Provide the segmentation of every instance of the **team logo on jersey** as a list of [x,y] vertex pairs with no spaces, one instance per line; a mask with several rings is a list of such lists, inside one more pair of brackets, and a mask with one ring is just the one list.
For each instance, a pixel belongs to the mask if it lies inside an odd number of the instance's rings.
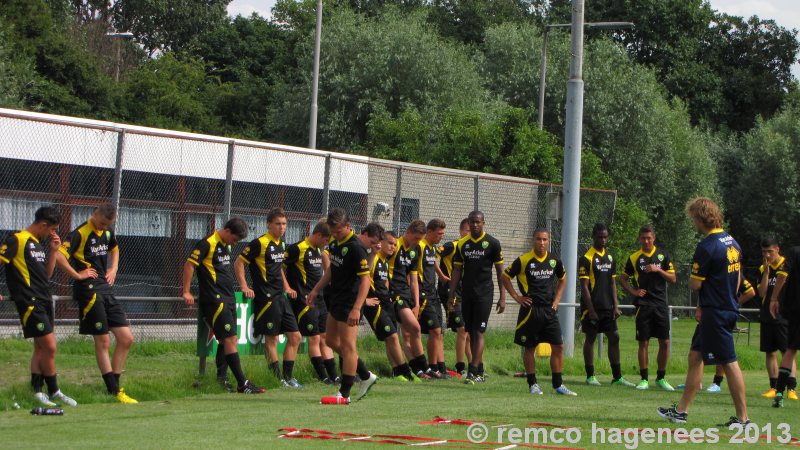
[[6,244],[2,244],[4,245],[0,246],[0,254],[5,254],[7,250],[8,246]]
[[349,248],[347,247],[343,247],[345,248],[342,248],[341,252],[342,256],[346,256],[346,253],[347,255]]
[[385,325],[384,327],[384,331],[388,333],[390,331],[391,327],[389,325]]
[[221,247],[217,247],[217,253],[222,253],[222,249]]
[[413,259],[414,257],[415,259],[416,254],[417,253],[413,250],[412,249],[409,253],[409,257]]
[[526,342],[527,340],[527,336],[521,336],[520,340],[522,341],[520,342]]
[[657,259],[661,262],[663,262],[664,258],[664,255],[662,254],[658,254]]
[[728,261],[732,264],[738,262],[739,260],[739,255],[740,257],[738,250],[734,247],[728,247],[726,252]]
[[267,325],[267,329],[271,329],[270,330],[274,327],[274,325],[272,322],[268,322]]
[[435,322],[431,319],[430,318],[427,322],[428,326],[432,326],[434,323]]
[[456,323],[460,323],[461,321],[461,317],[458,317],[458,316],[454,318],[454,322]]
[[555,268],[557,263],[556,264],[556,260],[552,259],[549,262],[549,264],[551,268]]
[[110,239],[111,234],[110,231],[106,231],[105,234],[106,235],[106,239]]
[[36,248],[35,244],[32,242],[29,243],[29,248],[34,249]]
[[38,331],[44,331],[44,323],[41,323],[41,322],[37,324],[36,327]]
[[90,240],[90,244],[96,244],[96,240],[93,238]]
[[224,328],[226,331],[230,331],[231,329],[231,325],[230,323],[226,323],[224,326]]
[[613,257],[612,255],[608,255],[608,258],[609,262],[613,262]]
[[307,324],[307,326],[306,326],[308,331],[313,331],[314,325],[312,324]]
[[103,326],[101,322],[97,322],[95,323],[95,327],[97,330],[101,330]]
[[489,244],[489,242],[487,241],[483,241],[481,245],[483,249],[484,249],[488,248]]
[[397,299],[397,304],[401,306],[405,303],[404,302],[402,299]]

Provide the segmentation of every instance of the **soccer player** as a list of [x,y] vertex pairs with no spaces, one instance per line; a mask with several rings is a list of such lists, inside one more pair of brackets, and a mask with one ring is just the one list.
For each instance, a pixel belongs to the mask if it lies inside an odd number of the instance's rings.
[[248,227],[244,220],[234,217],[226,222],[222,230],[217,230],[197,243],[184,265],[182,278],[183,284],[182,296],[187,305],[194,305],[195,299],[190,291],[192,278],[197,267],[199,286],[199,308],[204,319],[213,331],[218,343],[217,355],[224,355],[225,364],[218,363],[218,369],[225,378],[229,366],[237,381],[237,389],[238,393],[253,394],[263,393],[267,390],[249,382],[242,370],[237,345],[237,312],[234,294],[234,278],[231,269],[230,247],[247,237]]
[[[114,296],[113,289],[116,279],[119,260],[119,250],[115,234],[110,228],[116,219],[117,212],[111,203],[104,203],[95,208],[90,218],[75,229],[67,241],[63,243],[56,257],[58,266],[67,273],[71,273],[70,266],[75,272],[90,268],[96,270],[97,278],[76,279],[73,284],[73,298],[77,301],[79,308],[79,333],[92,336],[94,341],[96,360],[108,392],[120,402],[126,404],[139,403],[134,399],[128,396],[120,386],[120,378],[124,370],[127,357],[134,340],[124,309]],[[110,337],[109,332],[115,334],[116,346],[112,358],[109,358]]]
[[[676,284],[676,273],[669,254],[662,249],[655,246],[656,233],[651,225],[644,225],[639,231],[640,250],[632,254],[626,262],[624,271],[620,278],[621,286],[634,297],[636,328],[636,338],[638,342],[638,355],[641,379],[636,388],[642,390],[649,389],[648,371],[649,359],[649,340],[653,337],[657,338],[659,345],[657,357],[658,366],[656,384],[666,391],[675,391],[665,377],[669,354],[670,314],[667,299],[667,283]],[[631,277],[635,281],[636,287],[631,284]]]
[[724,426],[749,423],[743,377],[737,361],[732,333],[737,321],[739,305],[737,299],[737,293],[742,279],[741,266],[741,250],[737,242],[721,228],[723,219],[720,209],[711,199],[700,197],[689,201],[686,212],[698,231],[706,236],[696,247],[689,284],[690,289],[698,292],[698,306],[696,313],[699,319],[698,331],[693,339],[688,359],[688,367],[685,389],[679,402],[674,407],[659,407],[656,413],[674,423],[687,423],[688,409],[698,390],[702,379],[704,364],[721,364],[727,378],[736,413]]
[[[537,382],[536,373],[535,348],[540,343],[550,343],[552,350],[550,361],[553,388],[557,394],[574,396],[578,395],[563,385],[563,344],[557,311],[566,283],[566,273],[561,261],[548,254],[550,235],[547,229],[538,229],[534,231],[534,243],[531,251],[520,256],[504,270],[502,281],[503,287],[520,306],[517,323],[514,342],[524,348],[523,359],[530,394],[543,395],[542,390]],[[516,291],[511,281],[516,278],[520,293]]]
[[447,307],[451,310],[460,281],[462,292],[462,312],[465,328],[470,337],[470,344],[472,355],[465,384],[472,384],[485,381],[483,365],[484,337],[492,307],[494,286],[491,273],[494,266],[499,287],[499,297],[497,305],[497,314],[503,313],[506,305],[505,292],[502,286],[503,256],[500,241],[483,231],[485,220],[483,212],[475,210],[468,215],[470,230],[470,234],[459,240],[453,262],[454,266]]
[[[256,336],[261,335],[265,336],[265,356],[268,360],[269,369],[280,382],[283,387],[301,389],[302,385],[293,377],[293,370],[297,352],[302,338],[289,299],[296,300],[297,292],[288,285],[284,270],[285,244],[282,239],[288,224],[286,214],[282,208],[273,208],[267,213],[268,231],[248,244],[234,264],[234,273],[245,297],[252,300],[254,314],[253,329]],[[282,377],[278,363],[277,346],[280,333],[287,337],[283,355],[283,373]],[[245,264],[249,267],[254,289],[248,287],[244,269]]]
[[327,253],[323,251],[330,239],[330,232],[326,223],[322,221],[316,224],[311,234],[302,241],[288,246],[286,250],[284,262],[288,285],[298,294],[290,301],[301,334],[308,339],[308,353],[313,366],[320,380],[326,384],[335,384],[336,375],[335,363],[332,350],[324,342],[328,312],[324,301],[317,301],[313,307],[306,304],[306,297],[322,276],[327,258]]
[[[763,262],[759,269],[761,274],[758,284],[758,295],[762,299],[760,311],[760,350],[765,353],[767,371],[769,378],[770,389],[761,395],[765,398],[774,398],[777,392],[776,388],[778,376],[778,365],[777,352],[786,353],[787,343],[788,322],[779,313],[773,318],[769,309],[769,302],[778,278],[785,278],[787,274],[783,266],[785,259],[780,253],[780,248],[776,240],[770,236],[761,240],[761,246]],[[787,397],[792,400],[798,400],[796,389],[796,365],[793,360],[792,372],[787,385],[788,390]]]
[[419,243],[426,231],[425,223],[418,219],[411,221],[402,237],[397,239],[396,251],[388,258],[390,282],[390,292],[395,312],[395,317],[399,322],[403,334],[404,350],[414,375],[423,379],[431,379],[436,376],[427,364],[421,338],[421,330],[417,315],[419,308],[419,281],[418,272],[420,253]]
[[[332,238],[328,248],[330,256],[331,269],[327,271],[308,295],[306,301],[311,307],[323,288],[329,285],[326,295],[329,307],[326,329],[327,345],[340,355],[342,362],[342,371],[341,384],[334,403],[341,404],[349,404],[351,391],[357,370],[361,379],[357,400],[364,397],[377,380],[376,376],[364,367],[359,368],[359,361],[356,345],[359,324],[363,307],[370,287],[368,255],[365,246],[352,229],[348,214],[342,208],[334,208],[328,213],[327,222]],[[379,243],[383,228],[376,224],[370,224],[365,234],[371,248]]]
[[[58,386],[55,358],[56,350],[56,340],[53,330],[54,324],[53,305],[49,287],[61,241],[56,231],[61,220],[61,214],[54,207],[46,206],[35,211],[34,222],[25,229],[12,233],[0,248],[0,266],[6,265],[6,278],[11,298],[18,310],[24,337],[33,339],[34,347],[30,363],[31,379],[35,399],[46,407],[56,407],[56,401],[71,406],[77,406],[77,402],[63,393]],[[96,271],[92,268],[85,268],[79,272],[68,266],[67,273],[74,279],[79,280],[96,278]],[[48,238],[49,256],[45,252],[41,244]],[[49,396],[43,392],[43,384],[48,386]],[[5,299],[0,295],[0,301]]]
[[388,359],[392,368],[392,374],[398,381],[420,381],[411,372],[410,367],[406,361],[400,342],[395,323],[393,307],[389,290],[389,271],[388,260],[395,251],[397,246],[397,237],[391,232],[385,232],[380,244],[380,248],[373,256],[370,263],[370,289],[363,312],[366,319],[378,340],[384,342]]
[[613,257],[608,251],[609,230],[605,224],[598,223],[593,226],[592,234],[593,244],[578,262],[578,275],[581,286],[581,330],[586,334],[583,350],[587,385],[599,386],[600,382],[594,374],[594,344],[598,333],[604,333],[608,340],[608,356],[612,371],[612,385],[629,386],[633,385],[622,377],[620,361],[619,336],[616,320],[621,315],[618,305],[617,293],[614,280],[616,276],[616,263]]
[[773,400],[773,406],[778,408],[783,406],[784,390],[791,384],[792,367],[795,366],[797,353],[800,348],[800,247],[793,247],[785,258],[782,271],[786,273],[785,277],[778,276],[775,286],[770,297],[770,311],[773,318],[779,317],[779,313],[788,320],[787,341],[787,348],[783,355],[778,374],[778,380],[776,384],[776,395]]
[[[468,362],[472,357],[469,345],[469,336],[465,329],[461,309],[461,284],[459,283],[451,307],[445,307],[448,328],[457,333],[455,345],[456,355],[456,372],[462,376],[466,376],[465,355]],[[446,302],[449,297],[450,278],[453,271],[453,257],[456,251],[458,239],[441,245],[438,250],[438,254],[440,262],[439,289],[438,295],[441,300]],[[461,221],[459,229],[460,239],[470,234],[469,219],[465,218]]]
[[436,284],[437,274],[437,247],[444,235],[446,224],[442,219],[431,219],[426,226],[426,233],[419,243],[420,252],[417,269],[419,280],[420,303],[417,316],[420,325],[421,333],[428,335],[427,345],[429,366],[435,378],[449,378],[450,376],[447,372],[444,355],[443,325],[441,319],[441,305]]

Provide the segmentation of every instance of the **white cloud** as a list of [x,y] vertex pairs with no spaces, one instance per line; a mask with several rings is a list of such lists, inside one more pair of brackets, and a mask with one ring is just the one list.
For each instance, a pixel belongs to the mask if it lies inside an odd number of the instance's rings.
[[262,17],[267,18],[271,18],[271,10],[277,0],[233,0],[228,5],[227,11],[230,16],[242,15],[243,16],[249,16],[254,12]]

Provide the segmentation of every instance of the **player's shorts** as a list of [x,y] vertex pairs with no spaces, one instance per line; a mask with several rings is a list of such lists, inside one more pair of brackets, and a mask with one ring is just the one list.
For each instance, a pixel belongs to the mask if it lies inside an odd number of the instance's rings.
[[771,353],[776,351],[785,352],[788,344],[788,323],[783,320],[776,322],[760,322],[760,352]]
[[729,310],[723,310],[712,308],[703,308],[701,319],[692,338],[691,350],[700,352],[705,365],[712,365],[732,363],[737,360],[734,345],[733,331],[735,327],[738,316],[737,312]]
[[616,332],[618,329],[613,310],[605,310],[597,311],[599,321],[591,321],[588,314],[588,310],[584,310],[581,315],[581,331],[586,334],[611,333]]
[[446,305],[444,308],[446,313],[447,319],[447,327],[453,331],[457,332],[459,329],[464,328],[464,322],[462,312],[462,301],[460,297],[456,297],[454,300],[454,303],[452,311],[447,311]]
[[342,303],[331,302],[329,305],[329,315],[339,322],[347,323],[349,316],[354,306],[354,302]]
[[283,333],[294,332],[299,332],[297,322],[288,299],[285,294],[280,294],[266,299],[259,296],[252,300],[252,310],[254,315],[253,324],[253,332],[254,336],[264,335],[265,336],[276,336]]
[[124,327],[128,327],[129,325],[125,311],[121,304],[117,301],[113,294],[107,293],[94,293],[90,298],[78,297],[79,313],[79,333],[83,335],[101,335],[108,334],[110,328]]
[[800,321],[795,320],[791,320],[788,322],[787,333],[787,349],[800,350]]
[[466,297],[462,299],[462,314],[465,330],[470,333],[485,333],[493,304],[491,297],[480,299],[471,299]]
[[636,341],[647,341],[652,338],[663,340],[669,339],[670,325],[670,318],[669,309],[656,306],[643,305],[637,307],[634,315],[636,323]]
[[514,341],[518,345],[528,348],[534,348],[540,343],[548,343],[554,345],[563,345],[561,330],[557,312],[550,307],[546,306],[535,305],[531,308],[521,307],[519,312]]
[[219,301],[199,302],[199,307],[201,311],[203,319],[213,331],[216,339],[221,343],[226,338],[237,335],[237,307],[234,301],[223,302]]
[[401,318],[402,316],[400,312],[404,309],[409,309],[413,310],[416,305],[413,299],[402,296],[396,295],[398,296],[392,295],[392,303],[394,311],[394,316],[397,321],[402,322]]
[[397,333],[394,316],[393,305],[389,301],[382,302],[377,306],[373,307],[365,306],[362,311],[365,318],[379,341],[385,341],[386,338]]
[[298,293],[297,299],[289,299],[297,325],[302,336],[315,336],[325,332],[325,324],[321,322],[323,320],[321,310],[325,310],[324,319],[327,320],[327,312],[323,300],[316,301],[313,307],[306,305],[304,297]]
[[25,338],[32,338],[44,336],[53,332],[54,322],[53,305],[51,299],[38,299],[32,300],[26,297],[12,297],[17,309]]
[[441,305],[438,298],[433,297],[422,300],[419,311],[418,318],[422,334],[429,334],[431,330],[437,329],[442,329]]

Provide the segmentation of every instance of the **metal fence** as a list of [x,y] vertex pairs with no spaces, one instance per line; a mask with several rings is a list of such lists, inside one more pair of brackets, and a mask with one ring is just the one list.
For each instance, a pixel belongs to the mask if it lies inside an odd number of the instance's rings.
[[[302,239],[329,208],[342,207],[349,212],[356,230],[374,220],[388,229],[401,230],[413,219],[443,218],[447,224],[447,239],[457,239],[459,222],[473,209],[482,209],[487,220],[486,231],[500,239],[508,262],[530,249],[532,230],[542,226],[552,230],[553,254],[559,254],[561,229],[558,208],[561,187],[525,179],[373,159],[361,156],[217,137],[4,109],[0,109],[0,239],[30,224],[35,210],[45,204],[57,205],[65,218],[58,233],[63,237],[88,218],[94,206],[108,200],[118,206],[117,232],[121,253],[116,295],[134,297],[179,297],[182,265],[195,242],[222,225],[229,216],[243,217],[250,226],[250,239],[267,232],[266,212],[277,205],[286,209],[289,221],[285,240],[291,243]],[[588,247],[591,227],[596,221],[612,222],[616,198],[615,191],[582,190],[580,235]],[[173,302],[135,301],[125,303],[131,318],[146,320],[165,319],[195,319],[197,310]],[[491,327],[512,327],[516,322],[516,307],[511,300],[508,313],[493,317]],[[78,317],[73,301],[59,301],[55,312],[58,320]],[[58,295],[70,295],[68,278],[56,271],[53,292]],[[12,304],[0,302],[0,324],[17,318]],[[174,331],[166,325],[139,337],[169,338]],[[235,257],[247,243],[243,241],[233,251]],[[0,292],[8,292],[3,282]]]

